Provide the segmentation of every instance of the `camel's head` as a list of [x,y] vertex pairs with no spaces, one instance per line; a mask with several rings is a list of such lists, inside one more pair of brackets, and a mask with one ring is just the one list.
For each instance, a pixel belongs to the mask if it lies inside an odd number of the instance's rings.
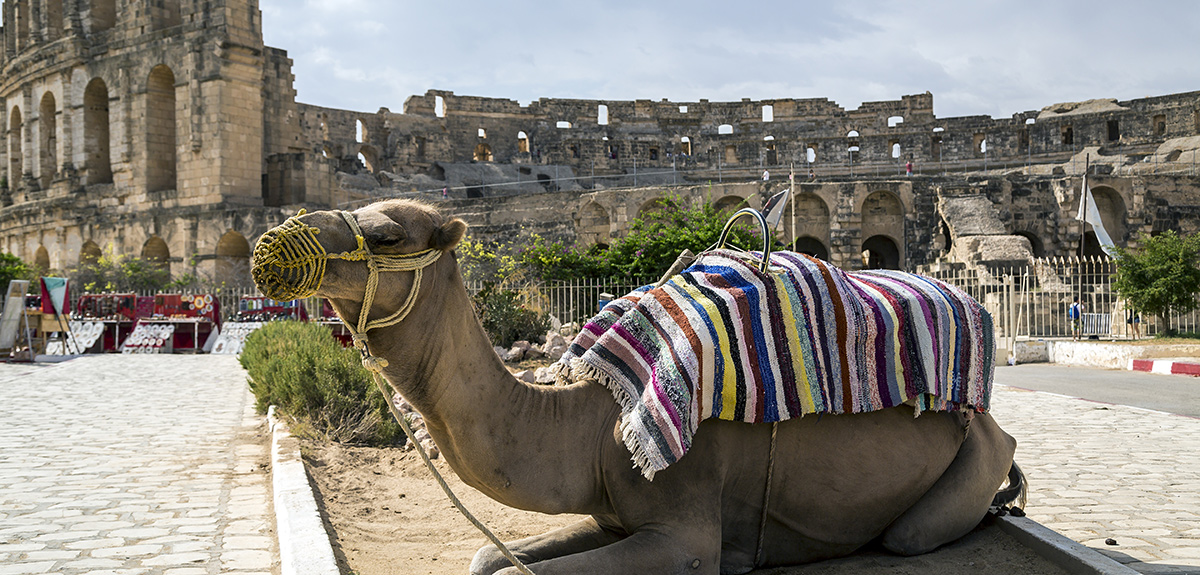
[[299,214],[265,233],[256,244],[252,260],[252,277],[265,296],[284,301],[317,295],[334,300],[362,302],[370,275],[367,261],[371,259],[379,270],[377,302],[386,306],[398,294],[412,292],[411,278],[396,282],[394,272],[419,270],[437,261],[442,254],[453,249],[463,237],[467,227],[461,219],[447,219],[430,206],[412,200],[389,200],[370,205],[351,212],[327,211]]

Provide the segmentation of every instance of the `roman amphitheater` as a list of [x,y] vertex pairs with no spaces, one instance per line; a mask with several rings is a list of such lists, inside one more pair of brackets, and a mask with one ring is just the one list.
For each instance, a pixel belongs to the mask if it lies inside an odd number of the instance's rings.
[[224,278],[243,266],[258,235],[300,209],[345,208],[383,197],[425,197],[468,219],[478,237],[513,239],[532,232],[563,240],[600,244],[620,235],[631,220],[669,194],[723,206],[760,205],[765,196],[789,186],[787,174],[795,169],[797,197],[780,230],[780,241],[848,268],[875,266],[912,269],[935,262],[999,263],[1075,253],[1082,239],[1089,254],[1099,249],[1074,218],[1085,170],[1108,230],[1118,244],[1134,246],[1141,235],[1172,229],[1191,234],[1200,226],[1200,92],[1056,104],[998,119],[985,116],[937,118],[929,92],[847,109],[823,98],[724,102],[620,101],[541,99],[524,106],[513,100],[461,96],[437,89],[408,98],[401,112],[328,109],[297,102],[287,53],[263,44],[261,15],[256,0],[8,0],[3,3],[3,134],[0,193],[0,248],[47,269],[66,270],[107,250],[153,259],[173,272]]

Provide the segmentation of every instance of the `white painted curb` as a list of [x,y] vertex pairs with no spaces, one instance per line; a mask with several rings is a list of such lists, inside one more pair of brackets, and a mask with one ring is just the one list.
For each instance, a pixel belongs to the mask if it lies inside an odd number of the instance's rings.
[[997,518],[997,522],[1000,528],[1026,547],[1049,560],[1073,575],[1139,575],[1138,572],[1094,550],[1064,536],[1026,517],[1016,517],[1010,515]]
[[340,575],[329,537],[325,530],[308,480],[299,449],[299,442],[291,436],[285,423],[275,417],[275,407],[271,406],[268,413],[268,419],[272,433],[272,467],[276,531],[280,551],[281,575]]

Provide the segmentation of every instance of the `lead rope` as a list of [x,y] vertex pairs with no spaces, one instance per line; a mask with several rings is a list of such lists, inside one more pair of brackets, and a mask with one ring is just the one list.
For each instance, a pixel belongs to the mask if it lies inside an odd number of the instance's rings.
[[758,541],[754,565],[756,567],[762,564],[763,546],[772,481],[774,463],[775,461],[776,441],[778,422],[773,422],[772,427],[766,483],[764,493],[763,504],[758,537]]
[[[382,369],[389,365],[386,359],[372,355],[369,350],[367,330],[394,325],[403,320],[413,308],[422,277],[422,270],[441,257],[441,251],[429,249],[429,253],[399,261],[378,263],[365,244],[364,237],[356,221],[349,212],[341,211],[342,215],[356,236],[358,244],[357,250],[343,254],[333,254],[326,257],[353,261],[364,260],[368,266],[369,274],[363,305],[357,324],[357,329],[346,326],[351,333],[354,345],[360,352],[364,368],[369,371],[389,410],[439,485],[460,513],[489,539],[522,575],[534,575],[507,547],[492,531],[467,510],[435,467],[423,447],[416,438],[407,421],[395,406],[382,375]],[[414,271],[414,280],[409,295],[399,310],[387,317],[368,322],[367,318],[378,286],[378,271]]]

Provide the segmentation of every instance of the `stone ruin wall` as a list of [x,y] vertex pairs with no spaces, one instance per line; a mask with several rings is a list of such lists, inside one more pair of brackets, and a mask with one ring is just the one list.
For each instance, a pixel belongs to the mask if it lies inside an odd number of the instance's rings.
[[[1103,100],[1058,105],[997,120],[984,116],[936,118],[930,93],[846,109],[824,98],[695,102],[540,99],[523,106],[514,100],[463,96],[435,89],[408,99],[401,114],[382,108],[372,114],[296,103],[291,64],[285,51],[263,45],[256,0],[6,0],[2,35],[0,141],[0,248],[54,269],[66,269],[104,248],[158,260],[174,272],[226,277],[231,262],[244,262],[253,240],[297,210],[355,206],[372,199],[405,195],[439,200],[444,188],[451,199],[443,205],[470,220],[479,236],[511,240],[531,231],[566,241],[605,242],[623,233],[630,221],[666,192],[727,207],[743,200],[759,206],[765,194],[782,189],[780,169],[794,162],[803,177],[811,147],[820,181],[800,185],[794,231],[786,217],[782,239],[850,268],[862,267],[864,244],[894,248],[895,265],[909,268],[943,259],[992,257],[962,247],[998,235],[1026,239],[1028,254],[1067,255],[1079,243],[1080,227],[1071,217],[1078,200],[1079,159],[1086,149],[1099,168],[1092,184],[1125,244],[1136,242],[1136,233],[1200,228],[1196,177],[1156,175],[1142,168],[1149,160],[1182,163],[1200,146],[1200,91],[1127,101]],[[988,160],[994,165],[1032,163],[1023,173],[854,179],[849,172],[885,173],[906,161],[978,173]],[[756,181],[765,165],[776,176],[767,183]],[[852,167],[848,147],[858,146]],[[988,141],[986,159],[978,144]]]

